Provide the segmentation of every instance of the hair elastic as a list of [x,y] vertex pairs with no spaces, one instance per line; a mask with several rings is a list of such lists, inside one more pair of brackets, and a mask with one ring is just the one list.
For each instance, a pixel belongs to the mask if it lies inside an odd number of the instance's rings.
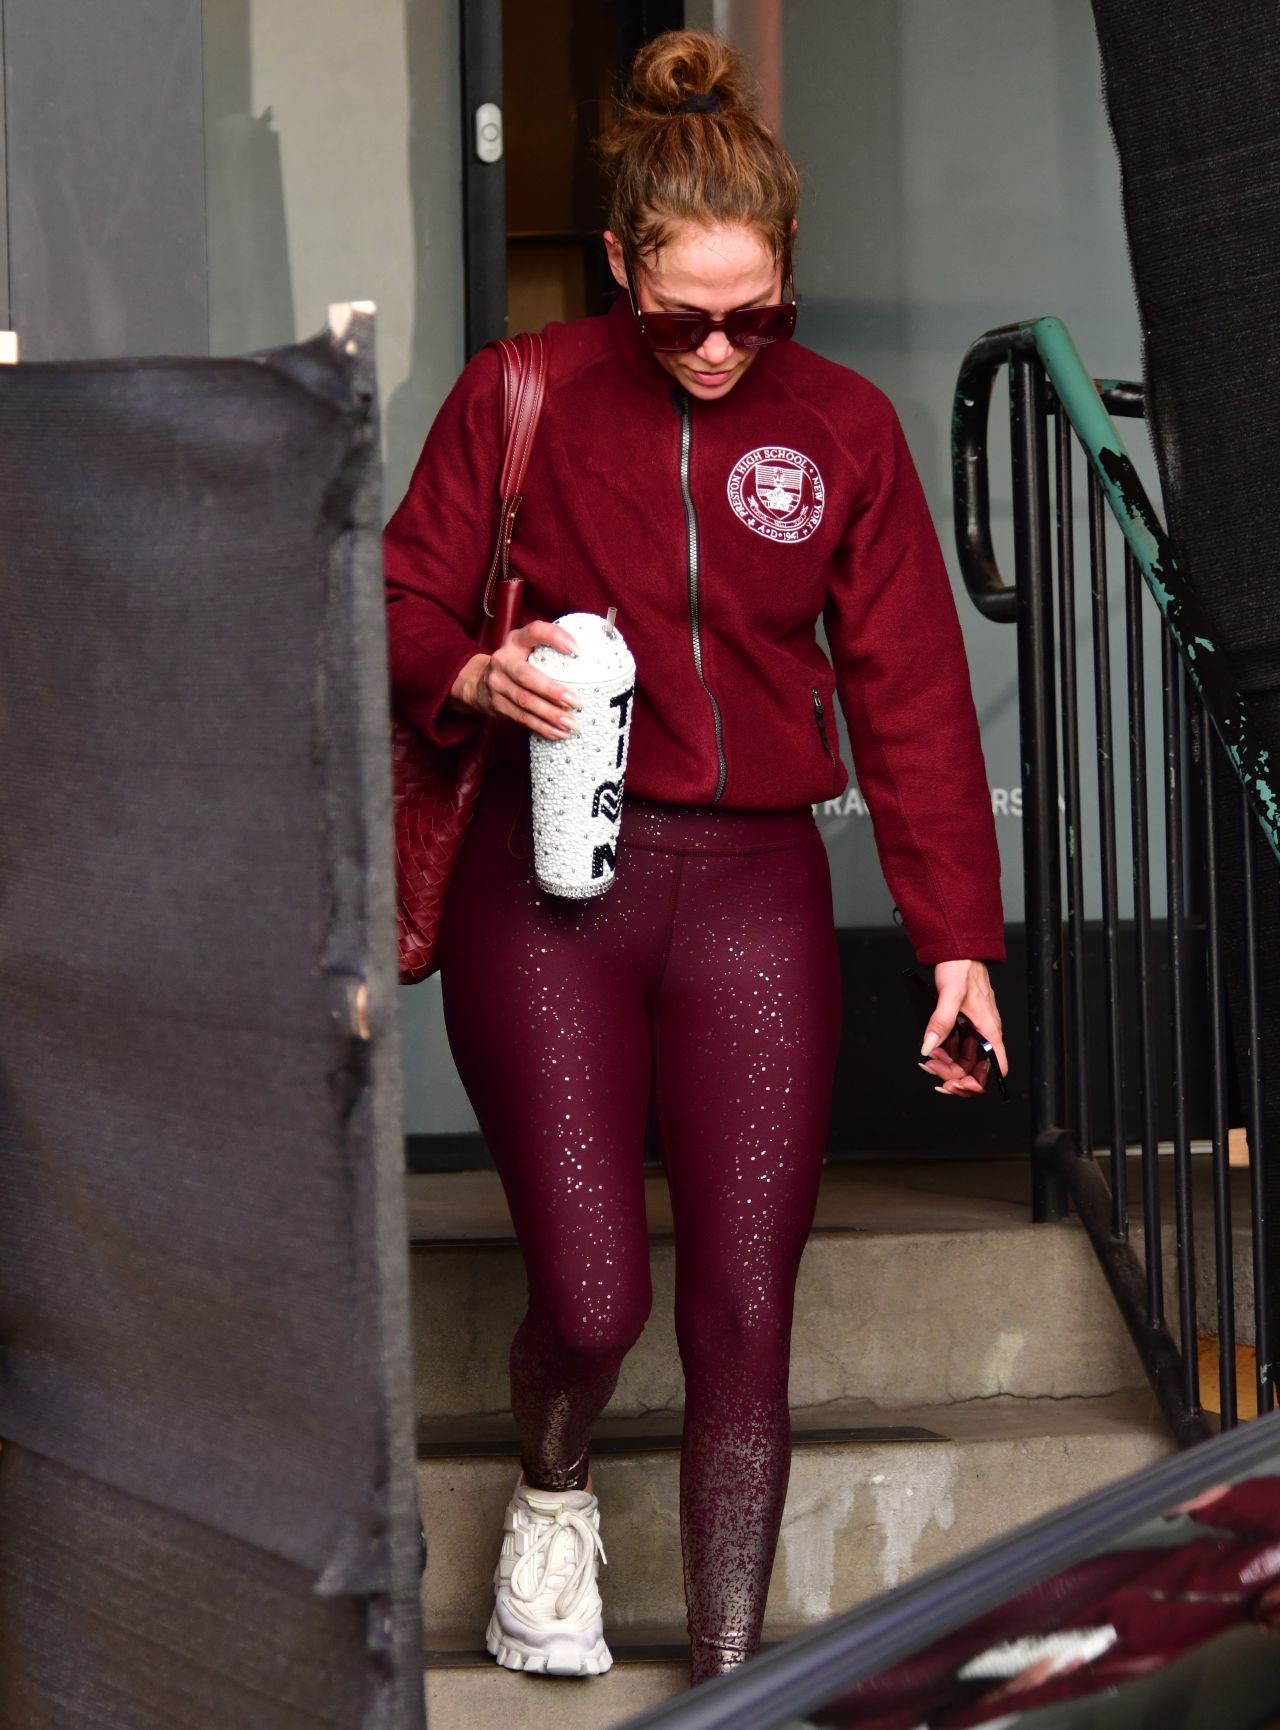
[[712,113],[721,111],[722,105],[718,96],[713,91],[690,94],[674,112],[681,113]]

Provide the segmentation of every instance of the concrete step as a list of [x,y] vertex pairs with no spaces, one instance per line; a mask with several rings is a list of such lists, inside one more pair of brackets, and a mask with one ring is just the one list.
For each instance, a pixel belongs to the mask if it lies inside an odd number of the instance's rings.
[[[885,1411],[862,1402],[834,1402],[794,1413],[796,1446],[765,1635],[779,1637],[838,1613],[1037,1516],[1164,1457],[1172,1447],[1149,1394],[1131,1393],[1092,1398],[993,1399]],[[640,1418],[615,1417],[602,1423],[592,1463],[609,1563],[602,1576],[607,1632],[618,1636],[659,1625],[677,1642],[684,1628],[678,1524],[678,1417],[652,1412]],[[433,1441],[431,1425],[424,1425],[418,1487],[430,1546],[422,1600],[429,1648],[479,1646],[492,1604],[491,1574],[505,1506],[517,1472],[509,1434],[497,1420],[465,1453],[446,1425]],[[884,1429],[916,1434],[899,1441],[882,1439]]]
[[622,1648],[615,1652],[615,1665],[605,1676],[584,1678],[532,1676],[500,1670],[489,1658],[458,1657],[454,1662],[428,1667],[426,1681],[427,1713],[431,1730],[593,1730],[607,1730],[689,1688],[687,1658],[636,1659]]
[[[792,1401],[800,1407],[853,1398],[892,1408],[996,1397],[1093,1397],[1139,1387],[1143,1372],[1079,1224],[1031,1226],[1022,1164],[993,1162],[989,1165],[830,1166],[824,1180],[817,1224],[801,1266],[793,1344]],[[523,1270],[497,1180],[490,1172],[410,1179],[415,1251],[412,1262],[418,1416],[430,1421],[508,1410],[506,1350],[526,1301]],[[623,1415],[681,1408],[682,1382],[671,1317],[675,1258],[664,1182],[657,1176],[648,1182],[655,1299],[649,1326],[625,1363],[610,1412]]]
[[[528,1730],[604,1730],[689,1689],[690,1651],[684,1630],[656,1627],[609,1634],[613,1668],[604,1677],[560,1678],[514,1673],[499,1669],[480,1643],[426,1648],[426,1685],[431,1730],[486,1730],[490,1725]],[[779,1641],[767,1638],[762,1649],[767,1651]]]

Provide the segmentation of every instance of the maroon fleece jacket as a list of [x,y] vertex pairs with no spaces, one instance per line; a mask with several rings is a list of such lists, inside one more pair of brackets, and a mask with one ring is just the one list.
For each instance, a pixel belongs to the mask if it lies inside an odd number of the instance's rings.
[[[915,469],[892,405],[869,381],[791,341],[763,350],[723,402],[691,401],[642,344],[624,299],[607,316],[548,327],[548,396],[525,484],[513,560],[525,582],[526,619],[618,607],[618,622],[637,661],[637,691],[626,790],[652,802],[778,810],[831,799],[845,787],[832,706],[838,690],[884,873],[922,965],[955,958],[1004,959],[998,852],[963,642],[950,585]],[[451,686],[482,635],[481,599],[496,523],[502,427],[500,360],[487,349],[470,362],[440,411],[385,541],[392,696],[395,712],[441,746],[461,742],[476,722],[450,705]],[[815,638],[823,617],[835,669]]]

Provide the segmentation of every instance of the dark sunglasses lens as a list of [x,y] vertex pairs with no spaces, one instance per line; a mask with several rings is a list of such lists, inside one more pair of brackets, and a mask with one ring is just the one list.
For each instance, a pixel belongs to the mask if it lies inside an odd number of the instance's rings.
[[685,352],[694,350],[705,340],[708,328],[707,321],[696,316],[647,312],[641,315],[642,334],[650,347],[659,352]]
[[729,315],[725,322],[725,334],[734,347],[745,349],[762,347],[790,337],[794,331],[796,319],[796,308],[793,303],[739,311]]
[[[790,337],[795,330],[796,310],[794,303],[739,310],[729,314],[721,327],[732,346],[739,349],[756,349]],[[645,313],[640,315],[641,332],[649,347],[658,352],[692,352],[703,343],[714,326],[712,320],[693,314]]]

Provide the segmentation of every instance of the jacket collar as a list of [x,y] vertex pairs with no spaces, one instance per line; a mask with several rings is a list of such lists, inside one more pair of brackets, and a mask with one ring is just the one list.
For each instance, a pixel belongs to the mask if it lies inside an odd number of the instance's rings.
[[623,291],[617,297],[607,315],[610,333],[614,349],[626,371],[644,387],[664,396],[670,396],[676,383],[640,337],[637,320],[631,309],[628,295]]

